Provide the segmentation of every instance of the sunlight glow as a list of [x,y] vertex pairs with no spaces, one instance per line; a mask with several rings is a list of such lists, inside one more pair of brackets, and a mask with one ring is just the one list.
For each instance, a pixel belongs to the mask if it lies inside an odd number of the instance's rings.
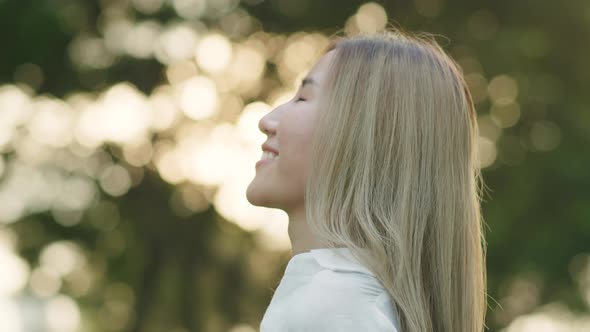
[[127,53],[135,57],[144,59],[152,56],[154,51],[154,46],[159,37],[161,28],[160,23],[154,20],[150,20],[148,21],[144,21],[133,26],[126,36],[125,45]]
[[7,332],[25,332],[22,327],[21,318],[19,314],[19,309],[13,301],[9,298],[5,298],[0,294],[0,331]]
[[73,332],[78,330],[81,321],[80,312],[77,303],[70,297],[63,295],[58,295],[48,302],[46,310],[48,327],[51,332]]
[[29,264],[11,250],[4,246],[0,245],[0,298],[18,293],[23,289],[27,282],[29,273]]
[[189,59],[193,57],[194,50],[196,47],[199,37],[195,29],[184,23],[175,23],[166,27],[164,31],[160,35],[156,45],[155,54],[159,61],[166,64],[172,63],[176,61]]
[[72,242],[63,240],[65,241],[59,241],[53,242],[44,247],[40,254],[39,259],[42,266],[56,272],[61,278],[69,274],[81,265],[85,263],[85,259],[79,247]]
[[266,103],[257,101],[246,105],[242,111],[236,125],[238,133],[243,141],[252,144],[258,149],[264,143],[266,136],[258,128],[261,118],[271,111],[271,107]]
[[53,205],[55,207],[71,210],[85,210],[92,202],[96,194],[96,187],[93,180],[85,177],[75,175],[73,176],[69,176],[61,180],[59,186],[54,187],[55,193],[55,199]]
[[40,143],[56,147],[64,147],[71,143],[73,136],[73,130],[75,123],[75,116],[74,112],[68,104],[58,99],[43,97],[39,97],[34,102],[34,106],[36,111],[27,124],[29,130],[32,137]]
[[190,20],[198,18],[204,14],[207,7],[207,0],[171,0],[172,4],[176,12],[180,17]]
[[497,155],[497,151],[496,146],[493,141],[486,137],[479,136],[478,142],[479,146],[479,158],[478,160],[480,168],[484,168],[488,167],[493,164],[496,159]]
[[229,69],[229,75],[239,82],[242,82],[246,84],[251,84],[261,79],[265,70],[266,60],[261,51],[253,47],[245,45],[238,45],[235,50],[235,55]]
[[172,184],[177,184],[186,178],[185,177],[182,171],[180,163],[181,159],[175,149],[174,144],[169,141],[163,141],[157,143],[154,147],[154,163],[162,179]]
[[131,185],[131,178],[128,171],[122,166],[118,165],[114,165],[105,169],[99,179],[101,187],[105,192],[112,196],[120,196],[126,193],[130,189]]
[[162,131],[170,129],[173,125],[179,121],[181,117],[181,113],[175,102],[173,97],[171,96],[173,88],[169,86],[161,86],[156,88],[149,98],[149,102],[153,111],[151,119],[150,128],[154,131]]
[[131,31],[133,27],[133,23],[126,18],[122,17],[118,17],[116,18],[112,18],[105,21],[103,29],[104,43],[109,52],[116,55],[121,55],[126,53],[126,43],[127,37]]
[[313,46],[307,39],[301,38],[294,41],[288,45],[283,54],[284,58],[284,63],[289,71],[295,76],[301,72],[308,69],[311,65],[312,58],[315,54],[316,51]]
[[195,76],[199,73],[195,63],[189,60],[184,60],[182,61],[178,61],[171,64],[167,67],[166,72],[166,76],[171,85],[175,85],[179,84],[183,81],[190,78]]
[[13,85],[4,85],[0,87],[0,111],[0,128],[5,129],[14,128],[26,122],[33,113],[32,104],[31,99],[27,93],[18,87]]
[[[302,78],[307,74],[331,40],[322,32],[275,33],[261,30],[263,25],[237,0],[132,0],[124,1],[102,1],[98,21],[92,23],[92,33],[73,33],[67,53],[86,92],[68,90],[65,96],[56,97],[36,91],[53,91],[48,80],[51,69],[30,63],[21,64],[12,71],[15,83],[0,85],[0,332],[25,332],[30,318],[22,299],[46,309],[42,318],[43,332],[79,332],[103,319],[109,331],[123,330],[133,318],[135,295],[131,286],[106,280],[107,266],[135,245],[129,237],[121,197],[142,181],[144,174],[170,184],[172,195],[159,208],[188,219],[214,205],[215,212],[252,235],[260,252],[289,249],[288,216],[283,210],[251,205],[245,196],[249,185],[256,175],[255,163],[262,157],[261,145],[269,138],[257,128],[262,118],[280,105],[292,99]],[[528,150],[552,151],[560,146],[565,128],[534,113],[535,105],[556,104],[567,95],[564,81],[547,73],[534,76],[510,73],[487,77],[474,47],[467,42],[453,46],[475,104],[483,105],[478,116],[478,166],[485,169],[501,163],[515,165],[523,161]],[[502,297],[504,332],[559,332],[590,331],[590,316],[578,316],[556,303],[526,314],[539,305],[538,286],[515,281],[512,294]],[[387,27],[389,17],[383,5],[367,1],[346,21],[345,34],[378,32]],[[484,43],[498,33],[498,20],[491,11],[478,10],[462,23],[467,37]],[[23,253],[40,244],[39,257],[18,256],[16,235],[7,230],[23,220],[36,219],[40,214],[54,225],[32,227],[23,244]],[[45,237],[44,232],[57,229],[76,230],[68,227],[85,227],[99,235],[90,240],[99,254],[90,256],[86,246],[70,240],[59,240],[61,233]],[[547,52],[547,41],[540,29],[522,32],[521,53],[535,58]],[[433,19],[445,11],[444,0],[413,0],[418,15]],[[130,57],[142,59],[129,80],[139,84],[123,81],[118,68],[110,68]],[[304,12],[308,4],[276,0],[276,9],[295,16]],[[583,298],[590,304],[590,263],[579,281]],[[234,241],[230,236],[216,244],[226,253],[236,249],[222,241]],[[232,332],[254,332],[250,325],[234,325]],[[222,318],[212,315],[210,326],[222,326]],[[85,305],[102,305],[87,317]],[[85,22],[88,18],[81,10],[77,22]],[[247,0],[252,5],[263,0]]]
[[217,109],[218,99],[217,90],[215,84],[208,78],[204,76],[198,76],[183,82],[177,86],[175,97],[178,105],[185,115],[194,120],[203,119],[212,116]]
[[48,297],[55,296],[61,287],[62,283],[60,276],[53,270],[46,267],[42,266],[33,270],[30,277],[30,287],[34,294],[40,297]]
[[245,324],[241,323],[243,324],[238,324],[233,326],[229,331],[230,332],[256,332],[256,329],[253,327],[249,325]]
[[147,140],[146,140],[132,144],[128,144],[123,147],[123,155],[126,161],[130,164],[136,167],[140,167],[144,166],[148,164],[152,158],[153,154],[153,147],[151,141]]
[[212,73],[216,73],[221,71],[227,67],[231,60],[232,56],[232,46],[228,38],[221,34],[213,33],[202,38],[199,42],[195,52],[196,61],[199,66],[206,71]]
[[495,105],[503,106],[511,104],[515,102],[518,95],[518,86],[516,81],[511,77],[507,75],[498,75],[491,80],[487,88],[489,96]]
[[539,308],[536,312],[518,317],[505,329],[500,330],[500,332],[573,332],[586,331],[590,330],[590,315],[576,315],[559,303],[550,303]]
[[20,197],[16,197],[12,195],[6,191],[0,191],[0,224],[6,224],[15,222],[19,220],[25,213],[26,207],[25,203]]
[[262,226],[256,234],[257,243],[262,247],[268,250],[286,250],[291,248],[291,244],[288,232],[288,226],[289,220],[287,215],[283,210],[277,209],[271,209],[265,216],[265,221]]
[[246,170],[246,173],[252,174],[251,178],[247,176],[233,178],[220,187],[215,196],[214,203],[218,212],[225,218],[235,223],[245,230],[250,231],[256,231],[256,236],[257,244],[267,249],[274,250],[282,250],[290,248],[290,242],[287,230],[288,222],[288,218],[285,212],[281,210],[254,206],[248,202],[245,196],[245,191],[254,174],[252,166],[250,171]]
[[385,10],[382,5],[373,2],[369,2],[364,4],[360,6],[355,16],[357,26],[361,32],[368,33],[374,33],[380,31],[384,29],[387,23],[387,15]]
[[26,284],[28,278],[29,268],[28,264],[14,252],[16,244],[16,234],[5,228],[0,228],[0,331],[13,332],[24,332],[23,329],[19,309],[16,304],[15,296],[18,292],[22,291]]
[[146,136],[151,120],[150,114],[151,110],[144,95],[139,92],[135,87],[128,83],[119,83],[108,90],[103,94],[97,103],[88,106],[84,109],[79,121],[76,134],[76,137],[81,144],[88,146],[97,146],[105,141],[110,141],[118,143],[127,143]]
[[219,185],[229,177],[236,172],[236,165],[241,165],[237,161],[239,156],[243,153],[241,149],[235,128],[231,125],[227,124],[221,124],[212,130],[206,140],[197,143],[189,144],[184,144],[180,147],[179,152],[183,159],[182,165],[185,176],[196,183],[207,185]]
[[16,160],[9,164],[6,173],[8,174],[0,185],[0,223],[9,223],[14,222],[31,211],[43,211],[51,207],[54,192],[50,189],[45,189],[45,185],[50,184],[55,178],[51,179],[48,172],[45,176],[34,166],[20,160]]

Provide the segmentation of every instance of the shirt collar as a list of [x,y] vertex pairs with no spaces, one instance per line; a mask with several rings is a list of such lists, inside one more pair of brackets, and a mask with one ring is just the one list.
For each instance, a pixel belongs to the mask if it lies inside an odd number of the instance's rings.
[[348,248],[345,247],[341,248],[325,248],[311,249],[310,254],[314,257],[318,264],[325,268],[335,271],[339,271],[358,272],[374,276],[372,272],[358,260],[353,256],[351,250]]

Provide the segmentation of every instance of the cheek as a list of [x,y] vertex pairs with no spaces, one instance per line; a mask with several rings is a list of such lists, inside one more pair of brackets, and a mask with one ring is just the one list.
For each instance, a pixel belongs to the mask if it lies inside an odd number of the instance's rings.
[[304,112],[289,117],[285,116],[281,122],[282,127],[279,125],[278,137],[279,141],[280,155],[286,165],[282,165],[293,171],[303,171],[303,166],[307,160],[312,139],[315,128],[315,122],[312,113],[302,113]]

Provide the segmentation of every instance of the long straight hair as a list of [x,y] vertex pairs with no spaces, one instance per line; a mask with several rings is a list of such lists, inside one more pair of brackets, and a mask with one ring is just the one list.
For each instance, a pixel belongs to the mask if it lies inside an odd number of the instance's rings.
[[325,247],[349,247],[356,258],[365,263],[386,289],[395,304],[402,332],[481,332],[484,326],[486,306],[485,243],[480,206],[482,184],[477,153],[478,130],[474,105],[460,68],[429,34],[413,34],[396,30],[335,40],[326,52],[334,50],[335,54],[328,73],[327,87],[323,93],[312,144],[305,195],[306,217],[311,229]]

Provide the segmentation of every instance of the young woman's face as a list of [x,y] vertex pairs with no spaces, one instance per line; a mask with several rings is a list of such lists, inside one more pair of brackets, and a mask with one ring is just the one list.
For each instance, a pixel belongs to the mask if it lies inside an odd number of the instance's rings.
[[288,213],[295,210],[303,209],[305,186],[305,166],[308,159],[308,153],[315,128],[316,116],[321,111],[318,107],[318,102],[324,87],[329,64],[333,57],[335,51],[329,51],[314,66],[303,81],[295,96],[290,100],[274,109],[262,118],[259,123],[259,129],[269,136],[265,144],[276,151],[278,155],[272,160],[266,160],[256,165],[256,175],[248,187],[246,195],[249,202],[254,205],[281,209]]

